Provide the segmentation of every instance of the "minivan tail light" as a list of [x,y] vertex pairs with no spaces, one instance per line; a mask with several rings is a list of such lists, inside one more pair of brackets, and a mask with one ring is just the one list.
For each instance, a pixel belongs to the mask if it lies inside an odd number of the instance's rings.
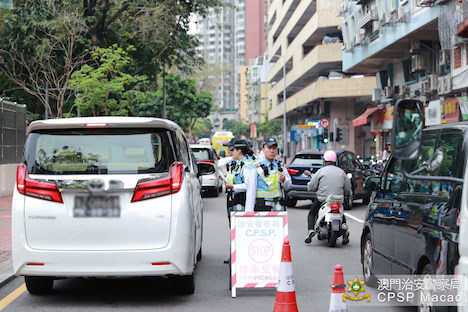
[[299,170],[294,169],[287,167],[287,170],[290,175],[294,175],[300,172],[299,171]]
[[40,199],[47,200],[60,203],[64,203],[62,197],[55,183],[37,180],[30,178],[25,164],[21,163],[17,169],[17,189],[19,193],[30,197],[34,197]]
[[339,213],[340,208],[340,204],[336,203],[332,203],[331,206],[331,212],[334,213]]
[[204,163],[209,163],[214,164],[215,162],[215,160],[200,160],[197,162]]
[[138,182],[133,195],[131,202],[135,202],[154,198],[176,193],[181,190],[183,179],[183,162],[174,162],[170,167],[168,176],[164,178],[160,179],[141,182]]

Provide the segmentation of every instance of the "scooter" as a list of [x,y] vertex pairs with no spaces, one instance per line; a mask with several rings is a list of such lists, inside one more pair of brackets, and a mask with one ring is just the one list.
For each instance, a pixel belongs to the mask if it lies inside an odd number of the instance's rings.
[[328,240],[328,246],[333,248],[336,244],[337,239],[341,236],[343,236],[343,245],[346,245],[349,241],[348,237],[345,235],[348,229],[347,224],[342,222],[343,219],[344,209],[343,203],[344,197],[343,195],[329,195],[326,200],[321,207],[318,213],[318,217],[315,226],[315,230],[317,234],[317,238],[320,240]]

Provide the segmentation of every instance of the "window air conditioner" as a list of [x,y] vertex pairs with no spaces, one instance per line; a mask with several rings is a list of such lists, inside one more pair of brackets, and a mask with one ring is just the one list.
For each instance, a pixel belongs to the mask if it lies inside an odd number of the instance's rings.
[[438,78],[437,93],[440,94],[444,94],[445,92],[445,77],[440,77]]
[[376,20],[378,21],[373,21],[372,26],[372,32],[376,32],[380,30],[380,21]]
[[432,74],[428,76],[428,89],[432,91],[433,90],[437,90],[438,80],[438,75],[434,74]]
[[392,13],[390,12],[385,12],[382,17],[382,26],[389,25],[392,23]]
[[387,98],[391,98],[393,97],[394,89],[392,86],[386,86],[384,90],[385,96]]
[[419,72],[423,72],[425,71],[424,56],[421,54],[411,55],[411,71],[412,73]]
[[452,82],[451,75],[446,75],[445,78],[445,92],[448,93],[452,91]]
[[439,53],[439,66],[442,66],[449,65],[449,53],[445,50],[440,50]]
[[396,22],[405,22],[406,20],[406,16],[404,8],[401,7],[396,10]]

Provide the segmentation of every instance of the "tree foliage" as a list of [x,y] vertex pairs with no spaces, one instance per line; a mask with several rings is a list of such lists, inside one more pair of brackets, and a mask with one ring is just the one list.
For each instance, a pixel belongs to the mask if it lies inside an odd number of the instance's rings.
[[[126,51],[131,45],[136,48],[129,53],[130,60],[126,73],[134,75],[144,75],[148,78],[145,88],[156,91],[158,87],[158,79],[164,63],[167,68],[176,67],[179,71],[190,72],[193,66],[201,64],[202,60],[196,56],[195,48],[198,43],[197,39],[188,33],[191,13],[205,15],[210,8],[221,6],[220,0],[193,0],[187,1],[157,0],[40,0],[22,1],[16,0],[14,9],[5,13],[0,30],[0,66],[4,75],[0,77],[0,86],[7,86],[2,96],[18,100],[25,99],[27,94],[34,96],[37,104],[42,102],[51,116],[63,116],[63,108],[74,95],[68,84],[71,73],[82,67],[84,59],[93,62],[93,58],[88,55],[86,51],[94,51],[98,48],[107,48],[116,44]],[[143,92],[137,89],[133,94],[128,93],[126,98],[136,100],[138,105],[151,99],[154,100],[155,94]],[[56,104],[55,109],[47,107],[46,84],[49,90],[50,101]],[[5,80],[13,81],[14,86],[8,86]],[[22,89],[22,95],[15,91],[15,87]]]
[[267,137],[270,136],[277,136],[281,134],[282,129],[282,125],[281,121],[266,121],[257,125],[257,132],[258,134],[262,134]]
[[132,51],[133,47],[130,46],[126,51],[116,45],[109,48],[97,48],[90,54],[95,62],[91,65],[86,64],[79,70],[73,73],[70,82],[70,87],[80,92],[80,96],[76,101],[76,105],[81,111],[90,113],[94,116],[105,115],[127,115],[129,103],[137,97],[141,97],[133,87],[145,81],[146,77],[142,75],[133,75],[127,72],[131,59],[128,55],[128,51]]

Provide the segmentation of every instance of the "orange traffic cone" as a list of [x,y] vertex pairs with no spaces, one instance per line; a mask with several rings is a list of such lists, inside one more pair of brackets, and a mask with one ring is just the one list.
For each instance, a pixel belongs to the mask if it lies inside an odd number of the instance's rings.
[[283,245],[282,256],[280,267],[278,280],[276,300],[273,312],[298,312],[298,309],[296,301],[294,280],[289,241],[285,241]]
[[338,264],[335,267],[333,278],[333,284],[331,285],[332,291],[331,295],[329,308],[329,312],[348,312],[346,303],[342,300],[343,295],[345,292],[345,287],[342,266]]

